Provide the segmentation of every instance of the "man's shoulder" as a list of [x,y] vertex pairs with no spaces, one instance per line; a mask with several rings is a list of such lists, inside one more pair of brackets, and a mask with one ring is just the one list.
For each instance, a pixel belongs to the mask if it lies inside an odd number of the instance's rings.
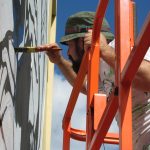
[[[150,61],[150,47],[149,47],[146,54],[145,55],[144,59]],[[113,40],[109,43],[109,46],[113,47],[114,49],[115,47],[115,39]]]

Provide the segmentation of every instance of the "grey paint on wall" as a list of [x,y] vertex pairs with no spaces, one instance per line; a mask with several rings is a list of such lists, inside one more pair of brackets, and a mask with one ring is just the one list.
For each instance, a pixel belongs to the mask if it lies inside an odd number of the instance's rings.
[[34,46],[42,44],[47,43],[47,26],[48,0],[1,0],[0,3],[0,56],[0,150],[37,150],[41,149],[41,144],[43,119],[44,104],[46,87],[47,69],[46,71],[47,60],[45,54],[41,53],[37,54],[18,53],[17,55],[14,51],[14,47],[23,46]]

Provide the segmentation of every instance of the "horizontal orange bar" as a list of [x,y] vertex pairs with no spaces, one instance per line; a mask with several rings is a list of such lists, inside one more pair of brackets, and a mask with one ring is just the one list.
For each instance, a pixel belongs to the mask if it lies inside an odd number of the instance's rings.
[[[80,141],[86,141],[86,131],[73,128],[71,128],[70,131],[70,137],[73,139]],[[103,143],[112,144],[119,144],[119,135],[116,133],[107,133],[106,137],[104,139]]]
[[107,134],[104,140],[104,143],[113,144],[119,144],[119,134],[115,133],[107,133]]
[[70,134],[71,138],[79,141],[86,141],[86,131],[82,130],[74,129],[76,128],[71,128],[70,130]]

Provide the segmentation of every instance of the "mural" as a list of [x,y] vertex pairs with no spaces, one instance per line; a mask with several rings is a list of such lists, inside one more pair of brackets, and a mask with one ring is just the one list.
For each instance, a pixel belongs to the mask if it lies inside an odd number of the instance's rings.
[[33,54],[25,53],[14,53],[14,47],[25,46],[35,46],[49,42],[47,38],[48,23],[49,1],[47,0],[1,0],[0,3],[1,8],[0,11],[0,50],[0,150],[37,150],[42,149],[42,128],[44,119],[43,115],[44,113],[44,102],[46,95],[47,64],[47,59],[44,53]]

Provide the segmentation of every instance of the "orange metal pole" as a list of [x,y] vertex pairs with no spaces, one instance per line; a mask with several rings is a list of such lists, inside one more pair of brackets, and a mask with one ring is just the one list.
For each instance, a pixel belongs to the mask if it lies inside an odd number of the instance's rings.
[[118,133],[107,133],[107,134],[104,140],[104,143],[113,144],[119,144],[119,137]]
[[78,129],[71,128],[70,134],[72,139],[74,139],[80,141],[86,141],[86,131],[82,130],[78,130]]
[[118,79],[116,80],[117,82],[116,83],[119,87],[119,120],[120,124],[119,127],[120,147],[121,150],[132,150],[132,111],[131,94],[130,85],[126,86],[123,86],[121,83],[121,79],[120,75],[123,68],[128,57],[129,56],[131,43],[130,42],[130,32],[131,34],[130,27],[132,25],[130,21],[130,14],[129,16],[130,10],[130,0],[116,0],[115,3],[115,7],[116,12],[115,17],[116,15],[115,25],[116,29],[115,34],[116,39],[115,42],[116,58],[117,62],[116,67],[116,75]]
[[134,24],[135,18],[134,20],[135,14],[134,15],[135,11],[135,2],[134,2],[131,0],[129,4],[129,18],[130,28],[129,29],[130,33],[129,31],[130,37],[130,47],[132,48],[134,45],[134,40],[135,34],[134,31],[135,33],[134,27],[135,29],[135,22]]
[[[86,141],[86,131],[82,130],[78,130],[78,129],[71,128],[70,130],[70,134],[69,134],[72,139],[80,141]],[[107,134],[104,139],[103,143],[112,144],[119,144],[119,134],[117,133],[107,133]]]
[[110,126],[117,111],[118,107],[118,101],[117,90],[111,94],[110,99],[107,104],[106,109],[105,109],[100,122],[98,126],[98,129],[96,130],[91,142],[89,149],[90,150],[98,150],[101,146],[107,133]]
[[68,125],[71,119],[72,114],[75,107],[75,105],[77,101],[77,99],[82,87],[84,79],[85,79],[85,76],[87,72],[87,67],[88,57],[88,53],[87,51],[84,55],[83,60],[81,64],[81,66],[79,70],[79,72],[74,83],[74,84],[71,94],[66,110],[64,116],[63,120],[63,124],[67,124],[65,123],[68,122]]
[[74,85],[69,101],[65,112],[62,124],[62,127],[64,131],[63,140],[63,150],[69,150],[70,148],[70,123],[72,114],[75,107],[76,102],[80,91],[86,74],[87,72],[87,67],[88,57],[88,53],[87,51],[84,55],[83,60],[81,64],[81,66],[75,82]]
[[130,84],[134,77],[147,51],[150,45],[150,37],[149,39],[150,31],[150,12],[145,20],[145,22],[139,35],[136,40],[135,45],[133,48],[133,49],[124,68],[122,72],[122,83],[125,84]]
[[94,94],[94,130],[96,130],[100,121],[100,119],[101,119],[107,104],[107,99],[105,94]]
[[68,129],[64,129],[63,134],[63,150],[70,150],[70,126],[68,126]]
[[86,144],[86,149],[88,149],[94,133],[94,113],[93,102],[94,94],[97,93],[98,93],[98,82],[99,76],[98,78],[99,72],[99,66],[100,48],[99,44],[100,40],[100,31],[102,23],[103,18],[108,4],[108,0],[101,0],[97,9],[96,13],[96,17],[95,17],[93,30],[92,41],[91,50],[89,56],[90,59],[89,64],[88,81],[88,88],[87,103],[87,107],[86,128],[87,135]]

